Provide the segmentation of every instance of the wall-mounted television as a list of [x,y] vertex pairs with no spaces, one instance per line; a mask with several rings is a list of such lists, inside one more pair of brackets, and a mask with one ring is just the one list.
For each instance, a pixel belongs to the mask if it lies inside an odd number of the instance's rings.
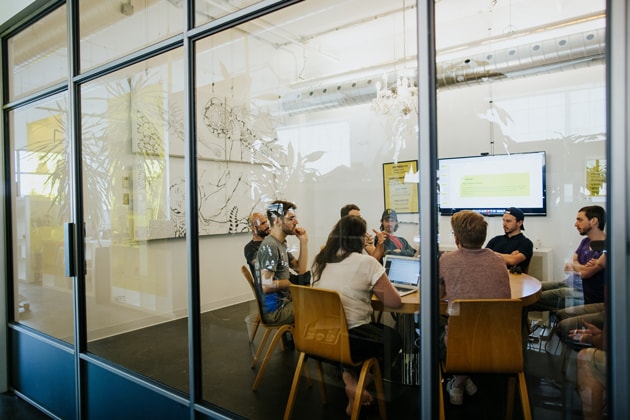
[[546,159],[545,152],[529,152],[500,155],[487,155],[447,158],[439,159],[438,175],[440,215],[451,215],[460,210],[473,210],[488,216],[502,215],[507,207],[516,207],[521,209],[525,215],[542,216],[546,215]]

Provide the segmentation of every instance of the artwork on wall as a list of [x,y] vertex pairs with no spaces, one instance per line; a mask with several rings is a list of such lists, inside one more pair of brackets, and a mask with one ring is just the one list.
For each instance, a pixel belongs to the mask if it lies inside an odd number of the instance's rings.
[[383,163],[383,172],[384,202],[385,208],[395,209],[397,213],[418,213],[418,184],[415,182],[405,182],[405,179],[408,174],[413,174],[418,172],[418,160],[405,161],[388,163]]
[[605,159],[590,159],[585,162],[585,184],[586,194],[589,199],[593,201],[606,201],[606,182],[607,168]]
[[[199,106],[197,110],[197,155],[199,235],[208,235],[248,232],[247,217],[261,202],[272,201],[274,192],[280,189],[289,151],[277,143],[277,134],[274,121],[270,114],[254,109],[246,103],[239,103],[236,98],[220,97],[213,85],[204,99],[205,90],[200,89]],[[133,151],[137,154],[134,166],[133,237],[137,240],[184,237],[186,232],[185,196],[186,192],[184,158],[185,150],[183,120],[183,112],[178,105],[183,103],[181,94],[173,94],[160,122],[150,123],[151,117],[140,109],[135,110]],[[164,144],[163,152],[156,144]],[[154,103],[153,107],[159,108],[162,104]]]

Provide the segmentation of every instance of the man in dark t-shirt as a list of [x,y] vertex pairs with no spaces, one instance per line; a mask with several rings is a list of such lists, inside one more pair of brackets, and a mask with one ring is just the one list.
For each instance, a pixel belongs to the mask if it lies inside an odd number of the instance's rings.
[[264,213],[253,212],[249,218],[249,226],[252,232],[252,239],[244,246],[244,255],[251,272],[255,278],[257,275],[255,267],[256,255],[263,240],[270,232],[270,228],[267,217]]
[[533,244],[522,232],[524,228],[523,224],[524,216],[523,212],[518,208],[513,207],[506,209],[502,219],[503,229],[506,234],[493,237],[485,247],[493,250],[503,258],[509,270],[513,272],[523,273],[527,273],[528,269],[533,253]]

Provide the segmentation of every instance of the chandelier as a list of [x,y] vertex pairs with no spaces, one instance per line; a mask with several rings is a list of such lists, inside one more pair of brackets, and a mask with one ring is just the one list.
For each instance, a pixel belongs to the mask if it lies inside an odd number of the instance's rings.
[[408,117],[417,115],[418,109],[418,91],[413,82],[414,79],[408,75],[398,75],[395,86],[389,88],[387,74],[384,74],[382,81],[377,81],[376,86],[376,97],[372,101],[372,109],[377,113],[383,115],[397,117]]

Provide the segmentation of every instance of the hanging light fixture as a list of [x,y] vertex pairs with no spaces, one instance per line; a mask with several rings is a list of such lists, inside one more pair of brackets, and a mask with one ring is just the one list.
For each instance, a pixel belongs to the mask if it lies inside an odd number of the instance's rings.
[[[418,91],[415,85],[415,71],[408,69],[402,69],[404,70],[396,75],[396,84],[390,88],[387,74],[384,74],[381,81],[376,81],[376,97],[372,101],[372,107],[375,112],[379,114],[396,117],[407,117],[417,115],[418,107]],[[406,8],[405,1],[403,0],[402,14],[403,24],[403,62],[405,66],[407,61],[406,20]]]

